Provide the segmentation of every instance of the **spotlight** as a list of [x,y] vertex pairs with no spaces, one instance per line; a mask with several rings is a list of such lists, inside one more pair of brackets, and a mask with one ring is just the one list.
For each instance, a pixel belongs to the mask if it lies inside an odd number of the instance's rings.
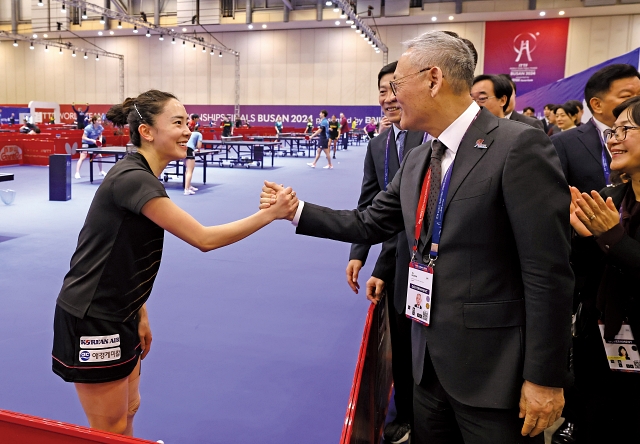
[[147,29],[146,36],[147,37],[151,37],[151,35],[149,29]]
[[48,45],[45,45],[45,47],[44,51],[47,52],[48,52]]
[[335,25],[338,26],[340,25],[340,21],[335,21]]
[[248,29],[252,29],[255,27],[251,24],[249,24],[248,27]]
[[88,56],[86,52],[84,55],[84,59],[88,59]]
[[63,3],[61,8],[61,12],[64,13],[66,13],[66,7],[64,3]]
[[183,32],[187,32],[187,28],[184,28],[183,26],[182,31]]
[[98,31],[98,35],[101,36],[103,35],[103,32],[102,31]]
[[360,28],[358,27],[356,27],[356,31],[354,31],[358,34],[362,33],[361,32]]
[[96,61],[97,61],[101,60],[99,59],[99,55],[96,55]]
[[210,54],[212,57],[214,54],[214,53],[213,49],[211,49]]
[[136,34],[138,33],[137,27],[138,26],[134,25],[133,33],[137,33]]
[[450,20],[454,20],[454,16],[449,16],[448,19]]
[[30,42],[30,47],[29,45],[30,50],[33,50],[34,48],[33,42]]
[[144,22],[147,22],[147,17],[146,13],[141,11],[140,13],[141,17]]
[[101,16],[100,20],[100,24],[104,24],[103,25],[105,24],[105,20],[104,16]]
[[41,0],[38,1],[38,6],[41,6],[39,7],[43,6],[43,1]]
[[75,49],[74,51],[73,49],[72,56],[72,57],[76,57]]
[[182,47],[183,45],[183,48],[186,48],[186,43],[183,39]]
[[327,0],[325,4],[327,5],[325,6],[332,6],[333,3],[331,2],[333,1]]
[[204,53],[206,52],[206,48],[204,46],[202,49],[203,54]]
[[337,6],[338,5],[334,5],[333,12],[337,13],[341,11],[340,10]]
[[82,13],[82,19],[85,20],[88,18],[86,11],[87,10],[83,10]]
[[43,34],[43,37],[46,38],[48,37],[48,34]]
[[164,39],[163,34],[160,34],[159,39],[161,41],[165,40]]
[[352,29],[356,29],[356,27],[355,23],[352,22],[351,27]]
[[436,20],[437,22],[437,17],[433,16],[431,19],[431,21],[435,22]]
[[174,36],[172,39],[172,44],[175,44],[176,43],[175,38]]
[[33,34],[33,38],[36,39],[38,37],[37,34]]
[[110,35],[114,35],[114,31],[112,30],[110,30],[109,33]]
[[13,46],[16,47],[18,46],[17,40],[14,40]]
[[59,50],[59,55],[62,55],[63,54],[62,49],[61,47]]
[[342,10],[341,13],[340,18],[343,19],[347,18],[347,16],[344,10]]
[[263,24],[262,27],[264,29],[268,28],[267,27],[267,24]]
[[557,13],[561,16],[565,15],[565,11],[563,10],[562,10]]
[[219,55],[219,57],[222,57],[222,53],[220,50]]
[[544,11],[542,11],[538,14],[542,17],[544,17],[546,14],[546,12]]
[[118,29],[122,29],[122,25],[121,21],[119,21],[117,27]]
[[354,21],[350,19],[347,19],[345,23],[349,25],[353,25],[354,23]]
[[193,44],[193,48],[191,49],[196,50],[196,46],[197,45]]

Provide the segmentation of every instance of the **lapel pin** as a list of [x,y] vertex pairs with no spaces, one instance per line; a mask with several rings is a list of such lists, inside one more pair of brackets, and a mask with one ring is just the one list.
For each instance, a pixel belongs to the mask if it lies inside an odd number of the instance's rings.
[[476,148],[483,149],[487,149],[487,145],[485,144],[483,139],[479,139],[475,142],[477,143],[473,146]]

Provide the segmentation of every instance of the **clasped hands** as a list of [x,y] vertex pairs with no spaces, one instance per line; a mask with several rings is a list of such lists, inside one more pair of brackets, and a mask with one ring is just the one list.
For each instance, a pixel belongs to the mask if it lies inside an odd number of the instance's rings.
[[570,186],[571,194],[570,221],[572,226],[577,233],[584,238],[592,235],[598,237],[618,225],[620,220],[618,211],[615,206],[611,197],[605,201],[597,191],[591,191],[591,195],[584,193],[580,193],[578,189]]
[[260,210],[268,210],[272,209],[276,211],[276,219],[282,219],[293,220],[294,217],[298,208],[299,201],[291,187],[286,188],[282,185],[271,182],[265,180],[260,197]]

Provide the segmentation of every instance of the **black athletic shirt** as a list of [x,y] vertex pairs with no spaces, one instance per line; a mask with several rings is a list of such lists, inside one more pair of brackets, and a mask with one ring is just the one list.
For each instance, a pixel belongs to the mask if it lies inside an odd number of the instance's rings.
[[60,307],[80,319],[87,315],[95,318],[118,322],[127,320],[138,311],[148,298],[160,265],[164,235],[163,229],[141,214],[142,207],[150,200],[157,197],[168,197],[162,184],[153,173],[146,160],[140,153],[129,155],[115,165],[108,173],[96,193],[79,236],[77,248],[71,259],[71,267],[65,278],[57,302]]
[[337,138],[338,136],[338,130],[340,126],[339,122],[337,120],[335,121],[330,120],[329,123],[329,136],[332,138]]

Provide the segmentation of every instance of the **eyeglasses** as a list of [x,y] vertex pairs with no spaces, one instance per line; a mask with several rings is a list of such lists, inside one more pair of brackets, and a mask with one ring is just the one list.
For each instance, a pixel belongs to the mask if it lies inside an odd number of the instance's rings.
[[404,83],[399,81],[406,79],[409,77],[417,75],[421,73],[429,70],[433,68],[434,67],[427,67],[418,71],[395,80],[389,82],[391,90],[392,90],[393,94],[397,96],[397,89],[399,84]]
[[478,105],[484,105],[488,99],[492,98],[496,98],[496,96],[490,96],[474,97],[472,94],[471,97]]
[[626,135],[628,130],[635,130],[640,129],[640,127],[634,126],[618,126],[604,131],[604,137],[607,141],[613,137],[619,142],[626,140]]

